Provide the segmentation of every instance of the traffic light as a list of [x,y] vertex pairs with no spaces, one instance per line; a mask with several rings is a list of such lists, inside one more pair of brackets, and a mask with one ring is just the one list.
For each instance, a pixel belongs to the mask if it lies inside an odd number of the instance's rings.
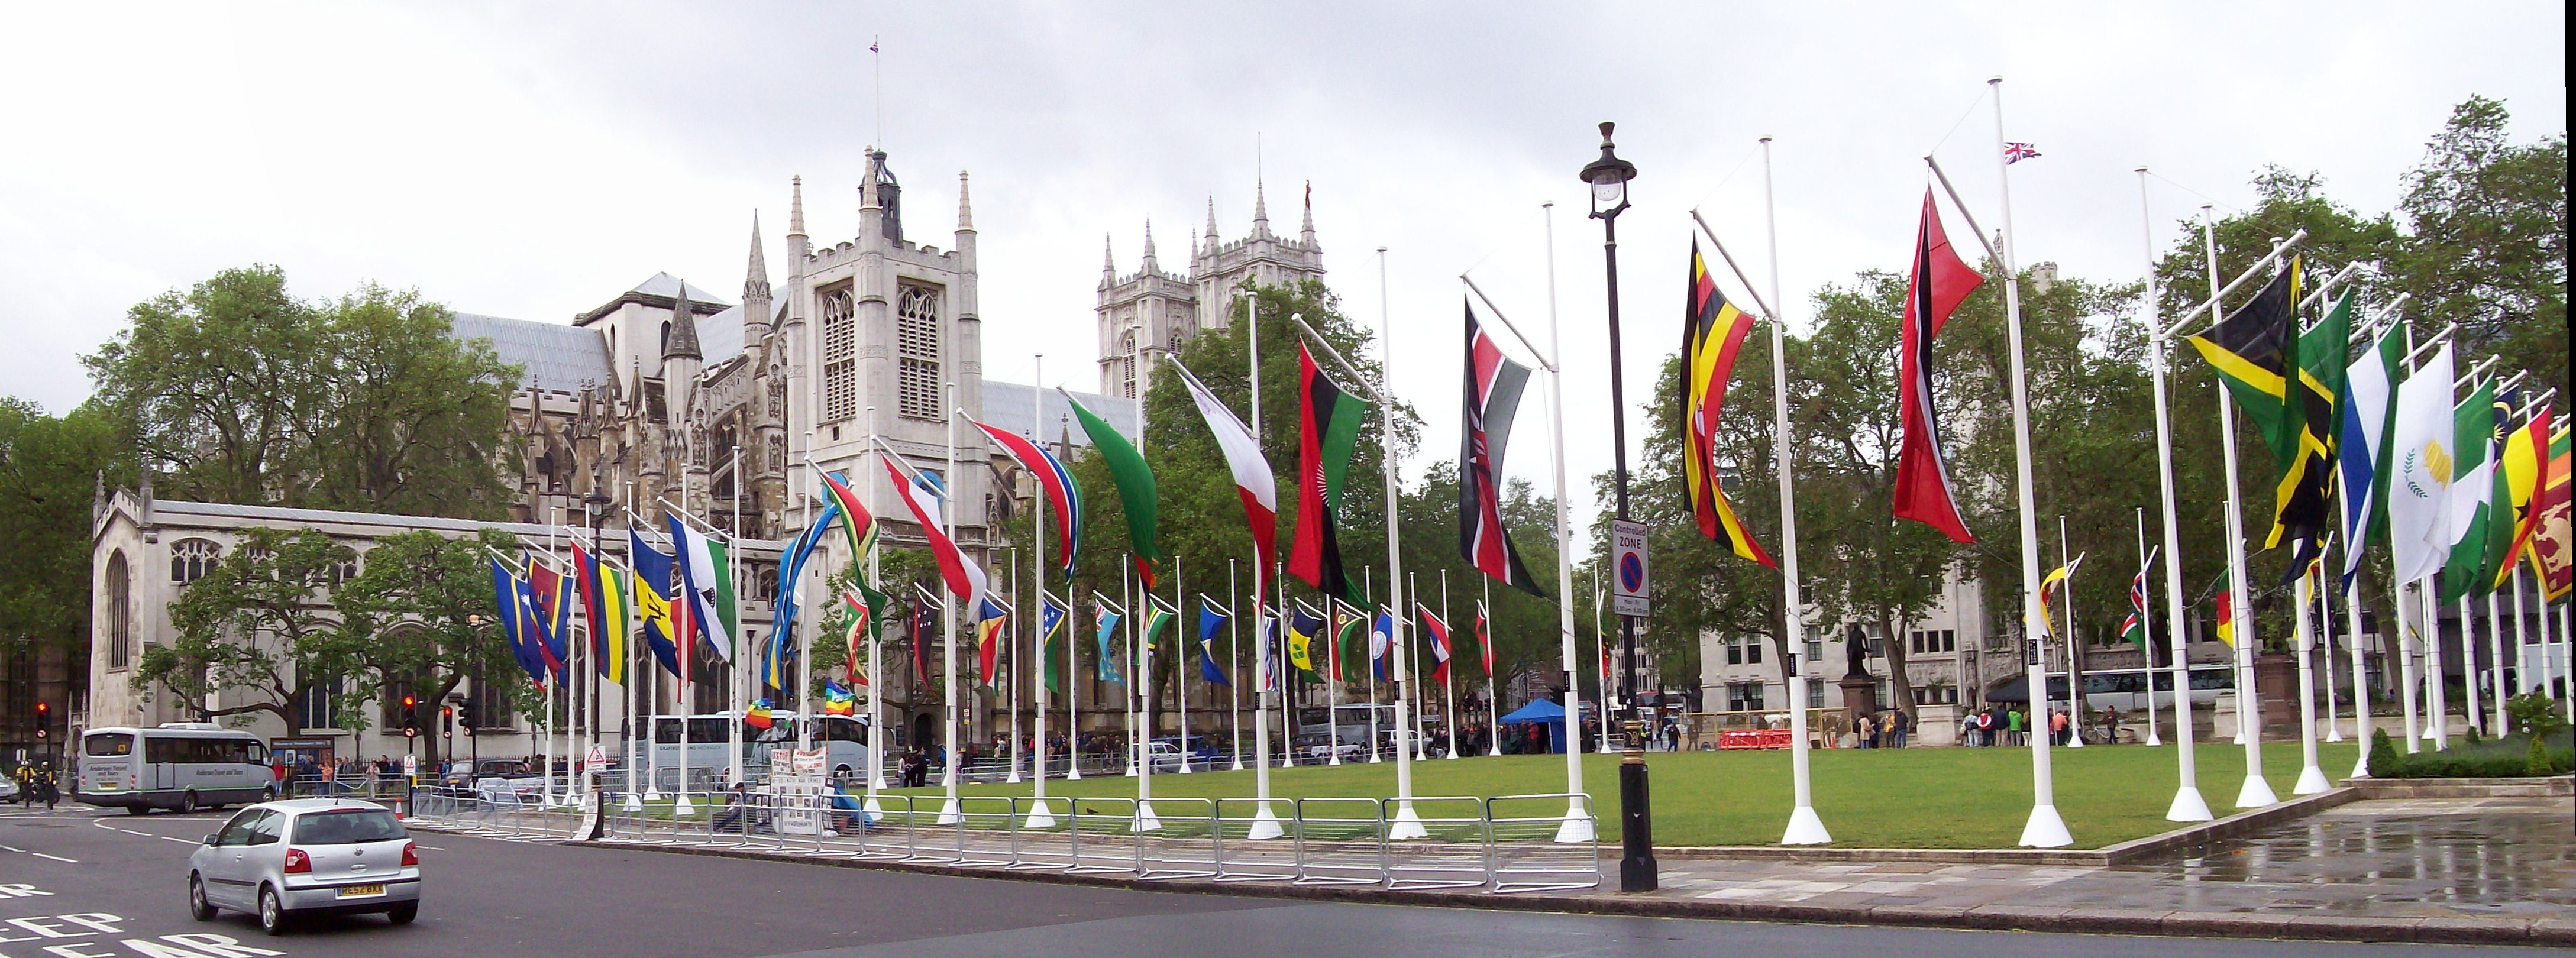
[[401,697],[401,712],[404,735],[408,738],[417,737],[420,732],[421,721],[417,708],[417,699],[414,695],[407,693]]
[[40,701],[35,704],[36,736],[40,741],[50,738],[50,703]]
[[441,733],[443,737],[452,737],[454,733],[454,721],[455,711],[453,707],[443,707],[441,711]]

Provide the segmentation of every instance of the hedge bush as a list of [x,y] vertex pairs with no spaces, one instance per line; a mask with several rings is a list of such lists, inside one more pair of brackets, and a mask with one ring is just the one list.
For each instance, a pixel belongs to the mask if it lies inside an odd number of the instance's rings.
[[[2411,755],[2400,753],[2384,731],[2374,730],[2369,759],[2370,774],[2377,778],[2507,778],[2562,774],[2576,771],[2576,734],[2564,729],[2536,739],[2518,734],[2456,746],[2446,751],[2425,751]],[[2534,771],[2543,755],[2547,763],[2547,772]]]

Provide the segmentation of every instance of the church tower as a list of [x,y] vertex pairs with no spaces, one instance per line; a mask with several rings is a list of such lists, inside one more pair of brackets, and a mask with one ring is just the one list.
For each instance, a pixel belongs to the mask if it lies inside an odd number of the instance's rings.
[[1191,245],[1187,274],[1164,272],[1157,261],[1149,223],[1146,228],[1144,261],[1139,272],[1122,276],[1116,272],[1114,254],[1106,258],[1095,309],[1098,327],[1100,392],[1115,397],[1140,397],[1156,366],[1156,355],[1175,351],[1181,341],[1203,329],[1223,328],[1229,323],[1238,289],[1248,283],[1266,286],[1290,285],[1325,276],[1320,245],[1314,235],[1311,187],[1307,192],[1300,235],[1294,239],[1272,233],[1266,207],[1266,188],[1258,180],[1250,235],[1231,243],[1222,241],[1212,196],[1203,236]]

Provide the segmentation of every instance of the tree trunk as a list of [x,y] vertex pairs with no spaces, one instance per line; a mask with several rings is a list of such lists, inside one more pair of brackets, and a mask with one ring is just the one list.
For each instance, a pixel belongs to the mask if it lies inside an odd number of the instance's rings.
[[1909,649],[1905,644],[1893,618],[1893,611],[1882,607],[1878,612],[1884,638],[1883,652],[1889,668],[1891,697],[1894,701],[1894,707],[1903,712],[1909,720],[1917,718],[1915,702],[1906,668]]

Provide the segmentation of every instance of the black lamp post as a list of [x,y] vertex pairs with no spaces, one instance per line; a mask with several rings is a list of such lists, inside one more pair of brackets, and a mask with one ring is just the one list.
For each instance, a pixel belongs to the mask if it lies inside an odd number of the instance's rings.
[[[1629,519],[1629,473],[1626,456],[1624,420],[1625,403],[1620,348],[1616,217],[1628,208],[1627,185],[1636,175],[1636,166],[1616,156],[1611,136],[1614,123],[1600,123],[1602,137],[1600,157],[1584,167],[1579,175],[1590,187],[1593,217],[1603,222],[1611,380],[1616,519]],[[1637,665],[1634,618],[1620,615],[1620,690],[1629,713],[1623,724],[1624,752],[1620,768],[1622,858],[1620,868],[1622,891],[1651,891],[1658,887],[1657,867],[1651,847],[1651,810],[1648,776],[1642,753],[1645,724],[1637,712],[1634,680]],[[1603,722],[1610,721],[1607,707],[1603,708]]]

